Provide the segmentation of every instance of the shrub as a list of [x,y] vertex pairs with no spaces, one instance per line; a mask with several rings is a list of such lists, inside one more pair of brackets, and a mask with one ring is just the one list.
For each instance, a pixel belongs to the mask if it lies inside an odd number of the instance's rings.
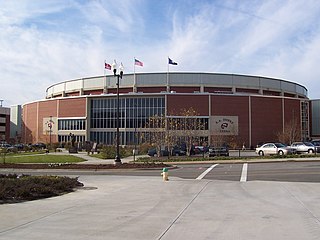
[[144,143],[140,145],[139,148],[139,154],[147,154],[149,149],[153,148],[152,147],[152,145],[147,143]]
[[62,177],[52,176],[38,176],[18,175],[12,174],[10,175],[0,175],[0,203],[15,202],[23,201],[28,200],[32,200],[60,195],[68,192],[72,192],[75,187],[83,186],[83,184],[79,182],[77,178]]

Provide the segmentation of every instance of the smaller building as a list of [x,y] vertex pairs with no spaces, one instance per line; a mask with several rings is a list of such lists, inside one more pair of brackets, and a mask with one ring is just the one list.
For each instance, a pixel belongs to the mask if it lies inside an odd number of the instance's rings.
[[10,111],[10,139],[17,143],[21,141],[21,131],[22,113],[22,109],[21,105],[17,105],[15,106],[11,106]]
[[10,108],[8,108],[0,106],[0,141],[3,142],[8,142],[10,137]]

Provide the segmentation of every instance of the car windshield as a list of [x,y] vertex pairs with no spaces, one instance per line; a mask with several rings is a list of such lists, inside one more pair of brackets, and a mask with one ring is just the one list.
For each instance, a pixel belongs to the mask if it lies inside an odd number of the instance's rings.
[[307,146],[315,146],[313,144],[309,142],[308,142],[303,143]]
[[277,148],[285,147],[287,146],[281,143],[275,143],[275,144]]
[[316,146],[320,146],[320,141],[313,141],[312,143]]

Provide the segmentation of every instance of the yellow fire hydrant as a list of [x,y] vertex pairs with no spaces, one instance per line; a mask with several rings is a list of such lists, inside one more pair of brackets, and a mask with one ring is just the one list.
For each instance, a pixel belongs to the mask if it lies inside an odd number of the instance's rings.
[[163,168],[163,169],[161,174],[163,178],[163,181],[168,181],[169,180],[168,175],[168,168]]

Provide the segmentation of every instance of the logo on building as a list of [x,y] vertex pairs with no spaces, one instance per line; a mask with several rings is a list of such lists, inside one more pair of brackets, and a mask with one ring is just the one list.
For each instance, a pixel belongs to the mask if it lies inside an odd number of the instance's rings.
[[54,117],[45,117],[47,118],[43,118],[43,133],[44,135],[55,134],[57,133],[57,127],[55,123],[56,123],[57,119]]
[[213,116],[210,118],[211,128],[211,134],[214,135],[238,135],[238,116]]

